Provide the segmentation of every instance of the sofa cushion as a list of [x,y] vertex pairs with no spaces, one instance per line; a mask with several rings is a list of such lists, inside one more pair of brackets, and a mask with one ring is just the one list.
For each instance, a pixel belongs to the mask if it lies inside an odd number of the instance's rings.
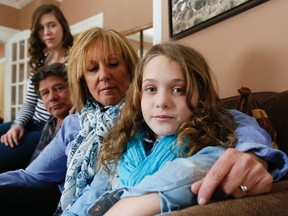
[[231,199],[214,202],[206,205],[202,206],[197,205],[186,208],[176,212],[170,213],[166,215],[173,216],[210,216],[219,216],[227,215],[232,216],[239,216],[243,215],[248,216],[261,215],[287,215],[288,191],[288,181],[287,179],[273,184],[271,192],[265,194],[254,196],[250,196],[239,199]]
[[[276,140],[279,148],[287,154],[288,154],[288,116],[287,118],[288,110],[288,91],[284,91],[279,93],[277,92],[256,92],[252,93],[254,100],[258,107],[264,110],[267,114],[270,120],[273,124],[276,130],[277,135]],[[234,96],[230,97],[221,99],[221,105],[228,109],[235,109],[240,99],[240,96]]]
[[277,133],[277,138],[276,140],[278,145],[281,150],[288,154],[288,91],[284,91],[284,92],[273,94],[267,97],[259,99],[257,102],[261,108],[265,110],[269,117],[272,123],[273,123]]

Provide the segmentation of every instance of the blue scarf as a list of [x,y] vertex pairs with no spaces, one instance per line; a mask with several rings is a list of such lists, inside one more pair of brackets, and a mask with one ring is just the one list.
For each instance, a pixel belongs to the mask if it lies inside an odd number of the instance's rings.
[[179,148],[175,143],[177,138],[177,135],[172,135],[163,137],[159,142],[155,144],[149,156],[145,151],[143,144],[143,133],[139,133],[130,140],[127,145],[127,151],[122,154],[122,157],[117,167],[119,175],[120,183],[124,186],[134,186],[140,182],[146,175],[151,175],[160,169],[166,162],[174,160],[176,158],[180,157]]
[[95,157],[97,154],[104,136],[114,125],[117,122],[124,104],[122,102],[116,106],[110,106],[102,107],[94,100],[88,100],[83,109],[79,114],[79,119],[81,128],[72,145],[70,152],[69,152],[67,165],[68,165],[64,187],[64,190],[60,199],[58,209],[65,210],[69,204],[72,204],[86,186],[91,183],[95,174],[94,166],[95,162]]

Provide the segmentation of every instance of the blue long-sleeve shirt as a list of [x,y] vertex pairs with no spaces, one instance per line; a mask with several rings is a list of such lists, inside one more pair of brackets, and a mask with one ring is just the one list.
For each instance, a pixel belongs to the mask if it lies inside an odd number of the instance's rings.
[[[61,127],[52,141],[41,153],[25,170],[21,169],[0,174],[0,186],[16,186],[39,187],[50,185],[59,185],[61,190],[64,183],[67,169],[67,153],[68,153],[72,143],[80,129],[80,125],[77,113],[66,117],[63,122]],[[254,118],[235,110],[230,110],[236,120],[238,140],[236,147],[236,149],[244,152],[249,151],[266,160],[269,164],[270,170],[269,170],[274,180],[278,180],[285,175],[288,169],[288,160],[287,155],[283,152],[272,148],[271,138],[265,130],[260,127]]]

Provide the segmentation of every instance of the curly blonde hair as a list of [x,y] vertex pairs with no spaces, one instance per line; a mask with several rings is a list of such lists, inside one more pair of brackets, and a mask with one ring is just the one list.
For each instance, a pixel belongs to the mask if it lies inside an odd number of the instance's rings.
[[[118,123],[106,136],[102,145],[98,166],[104,166],[105,169],[110,172],[108,168],[109,163],[118,161],[125,150],[128,142],[135,134],[144,129],[150,133],[153,133],[148,127],[143,118],[141,110],[141,95],[143,72],[148,62],[157,56],[165,56],[178,64],[186,80],[186,102],[193,115],[190,120],[181,124],[176,132],[177,136],[177,144],[182,150],[185,145],[186,152],[182,154],[185,157],[191,156],[206,146],[215,146],[232,147],[237,140],[235,133],[234,135],[235,123],[233,116],[226,110],[219,106],[219,97],[213,85],[213,81],[211,77],[211,71],[204,57],[198,52],[192,48],[184,45],[178,44],[171,42],[154,45],[136,67],[135,78],[128,91],[125,102],[125,106],[121,113],[120,119]],[[191,100],[194,90],[199,94],[199,101],[195,107],[191,104]]]

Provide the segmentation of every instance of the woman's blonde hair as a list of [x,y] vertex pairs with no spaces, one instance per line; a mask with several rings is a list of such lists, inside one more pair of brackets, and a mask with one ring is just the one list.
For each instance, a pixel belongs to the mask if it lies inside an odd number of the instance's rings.
[[[125,106],[121,113],[120,119],[118,123],[106,136],[102,145],[100,160],[99,164],[104,166],[108,171],[107,162],[116,161],[120,159],[122,152],[125,151],[128,140],[138,132],[143,129],[151,134],[152,132],[148,127],[143,118],[141,110],[141,95],[143,72],[148,62],[157,56],[165,56],[178,64],[186,80],[186,100],[189,108],[193,114],[190,120],[181,124],[178,129],[177,134],[177,144],[181,147],[185,146],[187,151],[182,155],[186,157],[194,154],[203,148],[210,145],[229,147],[233,146],[237,139],[234,133],[235,127],[235,123],[231,114],[219,106],[219,98],[210,75],[211,71],[204,57],[198,52],[192,48],[187,46],[170,42],[153,46],[139,63],[136,68],[135,78],[128,91],[125,102]],[[199,97],[198,104],[194,107],[191,103],[191,99],[194,91],[198,91]]]
[[86,63],[88,54],[95,51],[96,46],[102,47],[104,55],[104,58],[108,58],[108,55],[112,53],[119,56],[123,59],[127,66],[130,76],[131,81],[134,76],[134,72],[138,59],[137,55],[134,49],[128,40],[121,34],[114,30],[110,29],[105,29],[96,27],[85,31],[79,35],[71,49],[68,62],[68,82],[71,95],[71,100],[73,104],[78,110],[82,109],[86,102],[91,96],[89,91],[83,78],[83,75],[86,69]]

